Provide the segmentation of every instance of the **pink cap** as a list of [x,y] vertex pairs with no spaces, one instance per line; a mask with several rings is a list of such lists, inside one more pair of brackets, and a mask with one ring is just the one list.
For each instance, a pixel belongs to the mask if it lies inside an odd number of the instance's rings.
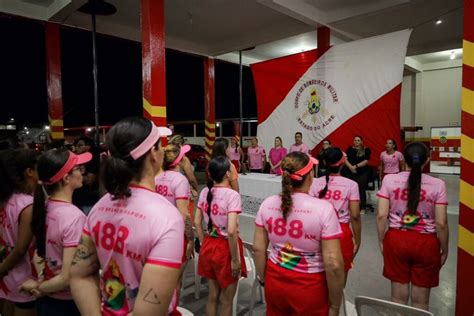
[[304,175],[311,171],[314,165],[318,165],[320,163],[319,162],[316,158],[309,156],[310,159],[307,165],[301,169],[291,174],[290,173],[290,178],[297,181],[301,181],[302,180]]
[[179,164],[183,158],[185,154],[191,150],[191,147],[188,145],[183,145],[180,150],[180,152],[176,159],[170,164],[170,167],[173,167]]
[[347,154],[345,152],[341,152],[343,153],[343,155],[339,161],[335,163],[330,165],[330,167],[336,167],[341,165],[344,164],[347,158]]
[[63,177],[65,175],[71,171],[75,166],[83,164],[89,162],[92,158],[92,154],[88,152],[82,153],[84,154],[77,155],[70,151],[69,152],[69,156],[66,162],[57,173],[48,180],[43,182],[45,183],[43,184],[53,184],[59,182]]
[[152,128],[150,133],[141,144],[140,144],[134,149],[130,152],[130,156],[135,160],[141,157],[149,151],[157,142],[161,137],[172,135],[172,131],[168,128],[164,127],[157,127],[152,121]]

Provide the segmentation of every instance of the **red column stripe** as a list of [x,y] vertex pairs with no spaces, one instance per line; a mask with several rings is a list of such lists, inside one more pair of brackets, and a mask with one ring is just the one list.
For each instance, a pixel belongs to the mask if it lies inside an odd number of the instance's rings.
[[474,257],[470,255],[466,252],[458,248],[458,264],[457,268],[458,278],[456,293],[456,315],[462,316],[467,315],[472,315],[474,311],[473,296],[472,286],[474,283],[474,273],[472,273],[472,267],[474,267]]
[[471,114],[467,112],[462,111],[461,120],[462,129],[462,133],[467,136],[474,139],[474,115]]
[[471,176],[474,175],[474,163],[471,162],[464,158],[462,158],[460,159],[461,163],[461,170],[462,170],[460,179],[461,178],[464,181],[474,186],[474,177]]
[[471,90],[474,90],[474,67],[468,66],[470,65],[463,64],[463,65],[462,86]]
[[216,130],[215,129],[207,128],[206,126],[205,131],[211,133],[215,133]]
[[470,42],[474,42],[474,25],[473,21],[474,17],[474,1],[470,0],[465,0],[464,3],[464,39],[470,41]]
[[474,210],[471,209],[462,203],[460,203],[460,207],[459,224],[461,225],[472,232],[474,232]]

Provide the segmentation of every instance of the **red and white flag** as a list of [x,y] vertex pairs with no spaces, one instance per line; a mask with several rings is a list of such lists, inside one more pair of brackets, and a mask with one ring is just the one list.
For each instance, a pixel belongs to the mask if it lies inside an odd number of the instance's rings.
[[284,146],[288,148],[294,143],[294,132],[301,132],[305,144],[312,150],[324,139],[329,138],[334,145],[344,150],[351,144],[354,136],[359,135],[364,138],[364,145],[371,148],[374,155],[373,163],[378,161],[378,153],[385,149],[385,142],[389,137],[400,143],[400,99],[405,55],[411,30],[404,30],[397,32],[333,46],[321,56],[314,50],[251,65],[256,88],[258,109],[258,130],[257,134],[260,144],[268,150],[273,146],[275,136],[281,136]]

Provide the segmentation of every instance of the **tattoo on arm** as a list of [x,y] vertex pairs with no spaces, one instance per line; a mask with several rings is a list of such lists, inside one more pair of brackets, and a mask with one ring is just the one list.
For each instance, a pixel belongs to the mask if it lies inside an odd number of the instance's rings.
[[155,305],[160,305],[161,303],[161,302],[158,297],[156,293],[153,289],[154,288],[150,288],[145,296],[143,300],[148,303]]
[[194,233],[192,225],[192,223],[191,219],[189,215],[187,215],[185,219],[185,234],[187,239],[190,240],[194,240]]
[[88,247],[84,245],[84,240],[81,236],[81,240],[79,245],[76,250],[74,258],[72,262],[72,265],[76,265],[78,263],[83,260],[86,260],[90,258],[94,255],[94,253],[90,251]]

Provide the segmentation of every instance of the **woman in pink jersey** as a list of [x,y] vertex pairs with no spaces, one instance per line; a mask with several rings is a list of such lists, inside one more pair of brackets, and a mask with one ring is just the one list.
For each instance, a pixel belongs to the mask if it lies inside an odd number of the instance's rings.
[[[227,139],[223,138],[217,138],[214,144],[211,158],[221,157],[225,157],[230,160],[229,156],[227,154],[227,150],[229,146],[229,143]],[[234,165],[231,162],[230,171],[230,176],[229,180],[231,188],[236,191],[239,192],[238,176],[238,173]]]
[[[33,210],[32,227],[35,238],[38,256],[44,259],[43,277],[36,280],[29,280],[22,285],[22,290],[29,292],[38,297],[42,297],[38,302],[38,316],[47,316],[80,315],[70,293],[69,286],[71,264],[81,236],[86,217],[82,211],[71,203],[74,190],[81,187],[83,178],[79,166],[92,160],[92,155],[88,153],[77,155],[65,150],[50,150],[42,155],[38,161],[37,169],[40,182],[35,191]],[[49,197],[45,200],[45,191]]]
[[[308,194],[314,175],[313,167],[318,161],[301,152],[292,152],[286,156],[282,162],[282,193],[268,198],[263,202],[257,214],[254,240],[255,262],[260,282],[265,285],[265,294],[267,306],[267,315],[329,315],[334,316],[339,315],[339,311],[344,283],[344,266],[339,239],[343,234],[334,208],[330,203],[313,197]],[[270,254],[267,253],[269,242],[273,243]]]
[[[209,316],[217,316],[217,302],[221,302],[220,315],[232,316],[232,308],[233,300],[237,287],[237,282],[241,276],[246,277],[246,268],[243,253],[242,242],[239,237],[238,230],[238,218],[241,211],[241,202],[240,195],[234,190],[230,188],[231,162],[225,157],[221,156],[212,159],[209,163],[208,168],[210,179],[206,188],[201,191],[198,204],[198,211],[195,217],[195,224],[198,236],[202,244],[198,264],[198,273],[209,280],[209,295],[205,313]],[[202,222],[204,218],[207,228],[207,235],[204,234]]]
[[[380,248],[384,257],[384,276],[391,281],[391,295],[394,302],[407,304],[410,298],[414,307],[428,310],[430,293],[431,288],[438,286],[440,269],[447,259],[448,251],[449,232],[447,218],[447,196],[444,181],[422,173],[423,167],[429,162],[429,150],[421,143],[411,143],[405,148],[404,157],[407,164],[407,171],[389,175],[384,178],[381,189],[378,193],[379,201],[377,223]],[[388,222],[389,229],[385,230]]]
[[[106,142],[110,155],[102,164],[101,179],[107,192],[95,205],[88,216],[78,248],[73,261],[71,285],[72,295],[82,315],[127,315],[132,312],[137,315],[162,315],[173,314],[177,304],[176,297],[173,297],[179,276],[182,261],[184,236],[184,223],[179,211],[162,196],[156,192],[154,178],[163,163],[163,151],[159,139],[172,133],[168,128],[157,127],[148,119],[136,117],[121,120],[108,131]],[[100,275],[100,293],[99,290],[99,269],[103,269]]]
[[347,281],[347,274],[360,247],[361,237],[360,202],[358,187],[356,182],[340,175],[341,170],[345,163],[346,156],[338,147],[331,147],[326,149],[323,157],[326,168],[325,177],[315,178],[308,194],[329,201],[334,207],[338,215],[338,217],[343,233],[341,240],[341,248],[344,260],[345,284]]
[[[33,194],[38,180],[37,176],[36,167],[38,156],[38,152],[28,149],[3,150],[0,154],[0,269],[0,298],[15,303],[13,316],[26,316],[35,315],[35,297],[28,293],[21,292],[19,288],[25,281],[35,278],[36,272],[32,263],[34,251],[32,245],[33,235],[31,226],[33,203]],[[2,313],[6,313],[5,309]]]
[[238,172],[240,172],[240,168],[242,159],[243,159],[244,155],[242,148],[240,146],[239,136],[232,136],[231,139],[230,145],[227,150],[227,154],[229,158]]
[[187,178],[181,174],[180,162],[184,156],[190,149],[190,145],[185,145],[181,147],[173,144],[169,144],[164,148],[163,170],[155,178],[156,191],[163,196],[180,211],[182,217],[185,225],[185,231],[182,264],[180,276],[177,287],[177,295],[178,299],[181,288],[181,280],[188,260],[194,252],[194,238],[193,225],[188,208],[190,193],[190,186]]
[[275,137],[274,143],[275,147],[271,148],[270,153],[269,151],[270,173],[273,174],[280,175],[282,174],[281,167],[280,169],[281,162],[286,155],[287,153],[287,149],[283,147],[282,146],[282,141],[281,137],[277,136],[278,137]]
[[397,146],[396,142],[392,139],[388,139],[386,143],[386,150],[380,154],[379,177],[382,182],[385,175],[398,173],[405,170],[405,163],[402,152],[397,151]]

